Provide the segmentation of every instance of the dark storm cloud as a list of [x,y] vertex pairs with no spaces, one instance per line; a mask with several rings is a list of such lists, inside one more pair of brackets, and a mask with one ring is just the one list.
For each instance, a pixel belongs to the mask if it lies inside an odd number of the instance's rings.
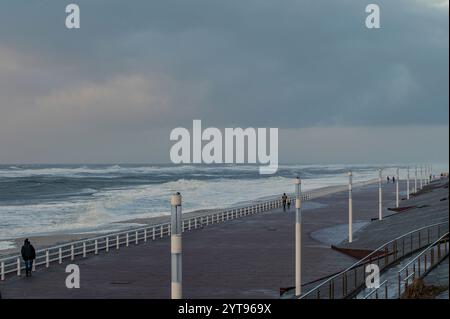
[[[81,30],[65,30],[65,1],[47,0],[46,1],[1,1],[0,20],[0,134],[0,147],[18,140],[31,144],[33,138],[46,138],[55,134],[108,134],[111,142],[120,134],[131,134],[152,128],[169,129],[179,125],[189,125],[195,117],[215,126],[265,126],[285,128],[299,128],[321,126],[448,125],[448,1],[392,0],[386,1],[322,0],[301,1],[297,0],[224,0],[84,1],[73,1],[81,7]],[[365,6],[373,1],[381,6],[381,30],[365,29]],[[16,140],[8,138],[13,131]],[[55,147],[63,141],[54,140]]]

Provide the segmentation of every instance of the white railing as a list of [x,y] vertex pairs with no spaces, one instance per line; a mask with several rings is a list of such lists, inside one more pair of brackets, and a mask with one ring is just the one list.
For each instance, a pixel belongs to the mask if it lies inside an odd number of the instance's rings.
[[[36,258],[33,264],[33,272],[37,267],[44,268],[48,268],[51,263],[57,262],[60,264],[65,260],[73,260],[78,257],[86,258],[90,253],[95,255],[102,251],[108,252],[113,249],[118,250],[123,246],[127,247],[131,245],[170,236],[170,221],[163,223],[136,228],[71,242],[42,249],[36,251]],[[282,206],[282,200],[278,198],[265,201],[257,202],[251,205],[232,208],[226,210],[206,213],[192,217],[184,218],[182,222],[182,228],[183,232],[235,219],[268,211]],[[0,280],[5,280],[6,274],[15,273],[20,277],[21,271],[25,268],[20,255],[15,255],[10,257],[0,258]],[[346,190],[348,186],[337,186],[324,189],[313,190],[308,192],[303,192],[302,199],[304,201],[342,191]],[[376,179],[353,184],[356,186],[362,186],[374,183]],[[292,194],[288,197],[291,202],[295,201],[295,197]]]
[[[51,263],[57,262],[60,264],[65,260],[73,260],[79,256],[85,258],[90,254],[97,254],[101,251],[108,252],[113,249],[118,250],[123,246],[137,245],[138,243],[165,237],[170,235],[171,227],[170,222],[166,222],[157,224],[99,236],[71,242],[42,249],[36,251],[36,258],[33,265],[34,271],[36,267],[41,267],[48,268]],[[252,205],[214,212],[183,219],[182,224],[182,228],[183,232],[235,219],[268,211],[282,206],[282,202],[279,198],[272,200],[259,202]],[[19,255],[16,255],[0,259],[0,280],[5,280],[5,275],[11,273],[16,273],[20,276],[24,266]],[[302,200],[310,200],[310,195],[306,193],[302,196]]]

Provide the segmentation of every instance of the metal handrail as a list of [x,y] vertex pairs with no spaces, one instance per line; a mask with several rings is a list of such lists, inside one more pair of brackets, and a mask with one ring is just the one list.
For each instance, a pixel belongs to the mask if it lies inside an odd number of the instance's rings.
[[304,294],[298,297],[298,299],[303,299],[312,294],[319,289],[327,284],[331,283],[336,279],[354,269],[367,261],[372,259],[375,255],[385,251],[386,248],[393,243],[405,238],[406,237],[412,235],[421,231],[425,229],[428,229],[446,224],[448,225],[448,219],[447,221],[426,226],[416,229],[404,234],[389,241],[380,246],[374,250],[369,254],[344,270],[336,274],[310,290]]
[[376,299],[378,299],[378,293],[379,289],[383,286],[385,286],[385,297],[387,300],[387,296],[388,290],[387,285],[388,281],[386,280],[385,280],[376,288],[367,294],[363,299],[367,299],[372,295],[375,293],[376,295]]
[[446,233],[434,242],[431,244],[419,254],[411,260],[402,268],[397,272],[399,273],[403,272],[406,268],[414,262],[415,262],[431,249],[435,246],[446,237],[450,236],[449,235],[449,232]]
[[[406,290],[408,285],[410,278],[415,279],[417,271],[419,277],[421,276],[421,260],[422,258],[424,263],[423,266],[424,270],[423,275],[427,274],[427,254],[430,253],[430,257],[429,259],[430,265],[428,271],[438,264],[448,255],[448,251],[447,247],[449,238],[449,232],[447,232],[431,244],[425,248],[425,249],[412,259],[403,267],[397,272],[397,276],[398,296],[400,298],[402,291],[402,282]],[[442,254],[441,247],[441,242],[444,241],[444,254]],[[437,246],[437,260],[435,263],[435,254],[434,250]],[[402,281],[402,274],[406,271],[406,276]],[[413,264],[413,268],[411,273],[409,267]],[[417,270],[416,269],[416,261],[417,263]]]

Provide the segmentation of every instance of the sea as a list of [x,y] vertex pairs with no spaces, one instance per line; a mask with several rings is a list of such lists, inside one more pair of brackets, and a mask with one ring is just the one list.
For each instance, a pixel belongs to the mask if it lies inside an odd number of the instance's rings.
[[[299,175],[302,179],[302,189],[306,191],[329,186],[346,184],[348,180],[347,172],[352,169],[355,182],[377,178],[379,165],[374,164],[356,165],[333,164],[313,165],[280,165],[277,173],[273,175],[260,175],[258,166],[246,165],[178,165],[132,164],[40,165],[0,165],[0,250],[10,248],[12,239],[28,236],[42,236],[54,234],[71,234],[108,232],[119,230],[136,225],[131,220],[167,215],[170,211],[170,195],[175,192],[180,192],[183,197],[183,213],[204,209],[223,208],[293,191],[293,178]],[[384,164],[383,179],[387,175],[394,175],[396,167],[401,167],[405,177],[407,164]],[[448,164],[434,164],[434,172],[448,171]],[[414,169],[410,169],[411,179],[414,175]]]

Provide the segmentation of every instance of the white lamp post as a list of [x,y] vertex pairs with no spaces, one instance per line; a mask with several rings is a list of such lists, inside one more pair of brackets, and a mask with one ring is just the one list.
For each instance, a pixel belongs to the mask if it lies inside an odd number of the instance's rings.
[[171,273],[172,271],[171,280],[171,299],[182,299],[182,219],[182,198],[180,193],[172,194],[171,201]]
[[295,186],[296,200],[296,208],[295,231],[295,292],[296,296],[301,296],[301,181],[299,177],[297,177],[294,182]]

